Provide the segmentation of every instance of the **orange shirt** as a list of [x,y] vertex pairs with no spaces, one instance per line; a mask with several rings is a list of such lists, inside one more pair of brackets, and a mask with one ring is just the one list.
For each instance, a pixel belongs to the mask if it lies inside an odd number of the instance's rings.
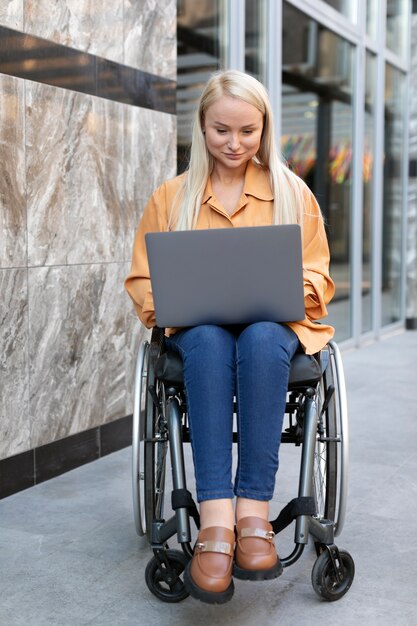
[[[307,354],[315,354],[333,337],[334,330],[331,326],[314,322],[328,315],[326,306],[334,295],[334,284],[329,275],[329,250],[320,209],[311,191],[305,185],[304,190],[305,202],[302,229],[304,292],[305,309],[306,315],[304,320],[288,324],[297,335],[303,348]],[[131,271],[125,282],[125,286],[134,304],[138,317],[147,328],[154,327],[156,323],[145,241],[146,232],[167,231],[170,212],[174,198],[183,180],[184,174],[162,184],[154,193],[146,207],[136,235],[133,252]],[[209,179],[203,196],[201,208],[197,223],[197,229],[218,228],[225,228],[272,225],[273,216],[273,195],[267,173],[250,160],[247,166],[243,191],[237,206],[232,215],[228,214],[216,198]],[[168,336],[179,329],[165,329]]]

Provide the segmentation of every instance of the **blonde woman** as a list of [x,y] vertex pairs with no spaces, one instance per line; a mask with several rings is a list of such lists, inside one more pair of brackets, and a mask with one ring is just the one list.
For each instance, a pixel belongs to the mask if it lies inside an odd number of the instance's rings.
[[[335,290],[328,271],[329,253],[321,212],[314,197],[305,184],[286,167],[276,150],[271,106],[265,88],[253,77],[237,71],[226,71],[213,74],[202,94],[194,122],[189,169],[184,174],[166,182],[154,192],[144,212],[135,240],[131,272],[126,280],[126,287],[141,321],[149,328],[156,325],[144,236],[155,231],[261,226],[299,222],[302,229],[305,319],[300,322],[285,324],[266,322],[236,326],[203,325],[185,329],[165,329],[167,346],[181,355],[184,365],[184,376],[201,524],[193,558],[185,572],[185,585],[192,596],[208,603],[223,603],[231,598],[234,590],[233,577],[251,580],[271,579],[280,575],[282,567],[274,545],[272,528],[268,521],[269,503],[273,495],[291,359],[298,349],[312,354],[320,350],[334,334],[331,326],[313,323],[327,314],[326,307]],[[238,466],[232,483],[232,463],[233,399],[236,395],[238,434]]]

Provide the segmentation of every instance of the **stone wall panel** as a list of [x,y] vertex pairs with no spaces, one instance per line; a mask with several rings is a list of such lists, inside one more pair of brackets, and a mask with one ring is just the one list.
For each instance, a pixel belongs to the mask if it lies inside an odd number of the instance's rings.
[[25,134],[24,111],[24,81],[10,76],[0,75],[0,267],[23,267],[27,264],[26,241],[26,209],[25,186],[25,161],[24,138]]
[[0,270],[0,381],[0,459],[26,451],[30,446],[30,418],[28,408],[29,387],[28,368],[28,309],[27,286],[27,270],[22,268]]
[[30,265],[54,265],[121,261],[123,257],[124,223],[122,207],[123,203],[122,165],[123,147],[123,104],[36,83],[28,83],[26,91],[27,126],[26,135],[27,192],[28,214],[28,253]]

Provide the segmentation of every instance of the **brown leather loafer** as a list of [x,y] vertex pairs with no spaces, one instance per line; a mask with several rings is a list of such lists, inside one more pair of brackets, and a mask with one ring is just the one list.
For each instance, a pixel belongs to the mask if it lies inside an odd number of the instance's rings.
[[271,524],[267,521],[257,517],[244,517],[237,524],[237,540],[235,552],[235,563],[233,569],[233,576],[240,579],[249,580],[266,580],[276,578],[282,573],[283,569],[282,565],[277,554],[274,542],[274,534]]
[[230,600],[234,592],[234,587],[232,575],[235,535],[232,530],[221,527],[210,527],[200,531],[194,550],[194,555],[184,573],[184,584],[191,596],[204,602],[215,604],[221,604]]

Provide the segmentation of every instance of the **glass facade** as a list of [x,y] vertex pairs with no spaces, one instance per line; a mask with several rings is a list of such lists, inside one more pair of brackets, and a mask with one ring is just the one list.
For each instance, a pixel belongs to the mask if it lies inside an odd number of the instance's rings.
[[404,58],[406,54],[407,46],[407,36],[409,7],[410,3],[409,0],[387,0],[386,11],[386,46],[395,53]]
[[378,0],[366,0],[366,32],[371,38],[375,40],[377,36],[377,28],[378,22],[377,24],[378,14]]
[[357,9],[357,0],[324,0],[326,3],[350,19],[356,21]]
[[[325,220],[331,254],[331,272],[336,285],[336,295],[329,307],[328,321],[336,326],[336,341],[351,340],[358,345],[363,335],[379,335],[385,328],[404,322],[403,299],[403,250],[402,239],[405,204],[405,117],[408,35],[407,31],[412,0],[386,0],[386,15],[380,13],[380,2],[369,0],[360,5],[356,0],[322,0],[316,4],[308,0],[244,0],[238,5],[231,0],[196,3],[189,1],[179,2],[178,95],[178,128],[179,156],[184,159],[190,139],[190,116],[207,75],[214,69],[225,67],[233,58],[233,66],[246,71],[265,83],[270,92],[280,133],[281,150],[289,165],[310,187],[319,201]],[[231,40],[234,54],[224,55]],[[236,11],[244,11],[244,19],[236,20]]]
[[[337,324],[339,337],[345,339],[351,335],[351,322],[350,231],[352,196],[352,150],[353,110],[352,103],[354,56],[355,50],[352,45],[290,5],[284,2],[283,19],[282,127],[282,151],[291,168],[305,180],[317,197],[325,219],[331,254],[331,273],[336,284],[336,295],[329,321]],[[301,45],[293,46],[294,33]]]
[[266,78],[267,42],[266,34],[267,30],[267,0],[254,0],[245,3],[245,71],[264,83]]
[[382,325],[386,325],[399,320],[401,316],[401,279],[402,257],[402,215],[404,192],[403,186],[404,150],[404,121],[403,116],[405,96],[405,78],[402,72],[387,63],[385,70],[385,107],[384,116],[385,122],[384,151],[383,224],[382,267]]
[[376,56],[368,51],[366,55],[365,78],[364,121],[364,137],[362,173],[363,189],[362,249],[362,259],[361,320],[362,332],[372,331],[373,299],[373,283],[372,279],[373,261],[373,240],[372,236],[373,224],[374,192],[373,185],[374,181],[376,102]]
[[187,166],[188,151],[191,139],[192,121],[197,102],[204,85],[211,73],[225,66],[225,47],[226,43],[225,26],[226,4],[225,0],[200,0],[196,2],[192,0],[178,0],[177,5],[177,39],[178,43],[177,54],[177,132],[178,156],[178,172],[183,171]]

